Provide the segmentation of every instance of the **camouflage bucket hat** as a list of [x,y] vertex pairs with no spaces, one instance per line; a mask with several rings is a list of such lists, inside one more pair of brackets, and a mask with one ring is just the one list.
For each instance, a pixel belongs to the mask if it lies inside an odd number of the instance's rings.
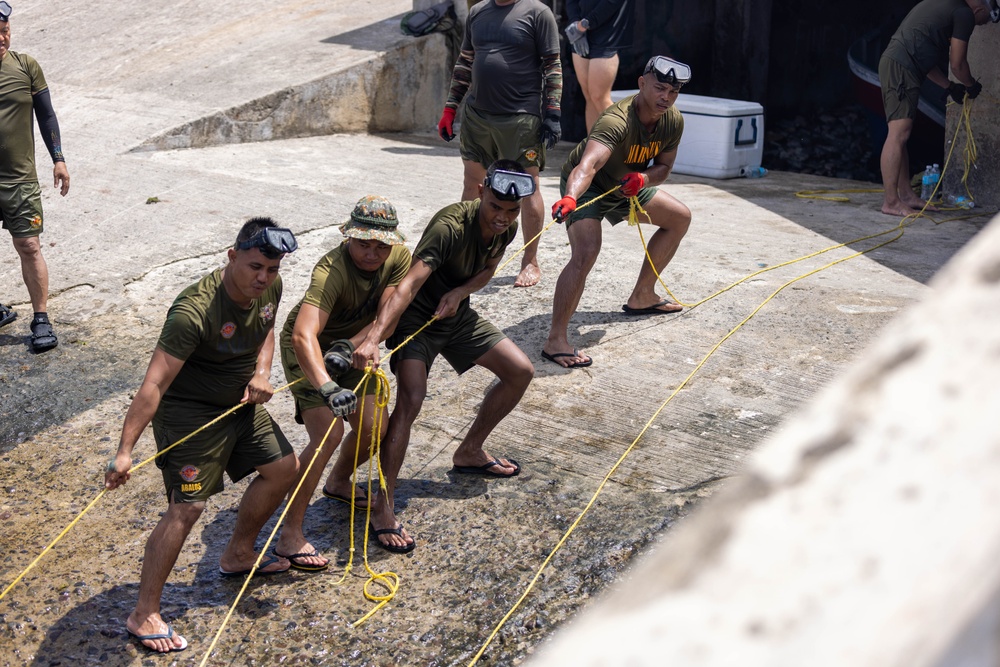
[[375,240],[390,245],[403,245],[406,240],[404,235],[398,231],[398,220],[395,208],[386,198],[380,196],[368,195],[359,200],[355,206],[348,221],[340,227],[341,234],[349,238],[356,238],[364,240]]

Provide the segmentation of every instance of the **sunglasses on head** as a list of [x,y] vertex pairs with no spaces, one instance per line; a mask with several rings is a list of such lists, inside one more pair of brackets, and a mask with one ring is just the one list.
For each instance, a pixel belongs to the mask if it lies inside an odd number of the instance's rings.
[[0,21],[7,22],[12,12],[12,8],[10,4],[5,1],[0,1]]
[[653,73],[659,82],[668,84],[672,86],[678,86],[686,84],[690,81],[692,74],[692,70],[688,65],[664,56],[653,56],[648,62],[642,74],[646,74]]
[[259,248],[262,254],[269,259],[276,259],[287,253],[294,252],[297,248],[297,242],[290,229],[277,227],[265,227],[249,239],[237,243],[237,250]]
[[505,200],[520,199],[532,195],[535,191],[535,182],[531,174],[507,171],[498,169],[491,175],[487,175],[484,184],[490,188],[497,197]]

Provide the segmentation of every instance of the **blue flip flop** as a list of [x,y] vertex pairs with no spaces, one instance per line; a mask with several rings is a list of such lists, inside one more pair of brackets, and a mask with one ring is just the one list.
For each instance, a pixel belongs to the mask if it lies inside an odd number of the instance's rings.
[[[145,640],[172,639],[175,634],[171,626],[167,623],[167,633],[160,633],[141,635],[133,632],[126,627],[127,632],[141,642]],[[187,639],[182,637],[183,643],[181,647],[171,647],[170,652],[177,652],[185,650],[188,646]],[[162,653],[147,646],[143,644],[144,648],[157,653]]]

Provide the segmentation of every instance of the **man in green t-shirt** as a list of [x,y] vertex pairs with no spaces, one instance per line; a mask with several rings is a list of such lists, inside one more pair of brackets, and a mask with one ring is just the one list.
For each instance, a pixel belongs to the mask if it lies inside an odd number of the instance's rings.
[[379,363],[379,343],[391,331],[388,346],[396,348],[434,317],[434,322],[395,352],[390,361],[397,378],[397,399],[381,449],[381,468],[385,476],[387,493],[378,492],[372,500],[372,527],[381,547],[396,553],[410,552],[416,544],[394,516],[394,489],[410,437],[411,428],[426,395],[429,369],[440,353],[459,374],[477,364],[493,372],[500,381],[488,391],[471,426],[453,456],[453,472],[500,477],[514,477],[521,471],[517,461],[488,455],[482,447],[489,434],[518,403],[534,375],[533,365],[517,345],[470,307],[470,295],[488,285],[508,245],[516,238],[516,221],[523,199],[534,193],[535,181],[516,161],[498,160],[489,167],[478,199],[451,204],[438,212],[427,226],[413,254],[411,267],[391,298],[381,305],[372,327],[354,354],[355,369]]
[[[41,250],[40,235],[44,229],[40,189],[35,168],[33,114],[38,118],[40,133],[53,161],[53,180],[63,197],[69,192],[70,179],[62,152],[60,132],[45,78],[39,65],[31,56],[9,50],[11,37],[10,20],[11,6],[3,0],[0,4],[0,139],[0,220],[3,228],[9,230],[21,264],[22,274],[34,312],[30,325],[32,352],[39,353],[55,348],[59,344],[47,315],[48,271]],[[0,328],[16,319],[18,313],[0,303]]]
[[[565,221],[571,247],[571,257],[556,283],[550,332],[542,351],[542,357],[566,368],[589,367],[593,361],[568,342],[568,322],[579,304],[588,274],[596,262],[601,246],[601,221],[604,217],[614,225],[629,217],[629,197],[635,196],[649,215],[651,223],[658,228],[648,241],[648,253],[657,270],[652,269],[644,255],[636,284],[622,309],[629,315],[657,315],[679,312],[681,306],[657,295],[654,289],[657,279],[675,253],[690,224],[691,212],[685,205],[656,186],[666,180],[673,166],[683,130],[683,119],[674,104],[682,86],[690,80],[691,70],[687,65],[662,56],[654,56],[648,62],[638,81],[639,92],[613,105],[601,114],[590,133],[572,152],[562,169],[561,190],[563,197],[552,207],[553,218]],[[577,201],[587,202],[615,188],[614,193],[593,204],[577,209]]]
[[[321,258],[313,270],[311,282],[302,301],[290,312],[281,335],[281,355],[287,382],[307,379],[290,387],[295,398],[296,420],[306,426],[310,444],[299,454],[300,470],[304,472],[321,443],[325,442],[295,498],[290,503],[274,553],[289,559],[292,567],[306,571],[326,570],[330,560],[320,555],[303,534],[305,511],[326,465],[344,434],[343,420],[346,416],[353,428],[323,488],[323,496],[364,507],[367,498],[352,487],[351,476],[357,463],[367,461],[375,413],[376,381],[370,380],[364,387],[364,407],[356,412],[354,391],[364,380],[364,371],[351,368],[351,353],[364,339],[380,305],[390,298],[410,267],[410,258],[394,207],[385,197],[366,196],[359,201],[341,230],[347,240]],[[359,412],[364,414],[363,428],[359,421]],[[358,443],[357,449],[346,443]]]
[[[294,236],[268,218],[253,218],[243,225],[228,256],[229,263],[182,291],[170,308],[143,381],[125,417],[119,448],[105,471],[106,488],[113,489],[129,480],[133,447],[151,420],[157,448],[161,452],[240,403],[250,408],[238,410],[156,458],[166,488],[168,507],[146,542],[137,605],[126,621],[126,630],[154,652],[183,651],[188,642],[160,618],[161,591],[187,537],[211,496],[223,490],[223,471],[235,482],[257,471],[242,497],[233,533],[220,558],[220,574],[233,577],[248,574],[257,559],[254,540],[295,479],[298,467],[292,447],[263,406],[274,393],[269,379],[274,349],[274,321],[282,290],[278,272],[283,255],[296,249]],[[256,575],[276,574],[290,568],[289,560],[273,556],[262,561]]]
[[[966,93],[971,100],[978,96],[983,86],[972,76],[967,59],[968,43],[975,26],[985,24],[990,18],[989,0],[923,0],[909,12],[892,38],[879,62],[879,76],[888,127],[888,135],[882,149],[880,164],[884,187],[884,196],[881,212],[896,216],[908,216],[925,208],[926,202],[910,188],[909,160],[907,144],[917,114],[921,83],[926,77],[947,91],[958,104],[963,103]],[[952,83],[947,76],[945,61],[949,63],[951,72],[961,83]]]

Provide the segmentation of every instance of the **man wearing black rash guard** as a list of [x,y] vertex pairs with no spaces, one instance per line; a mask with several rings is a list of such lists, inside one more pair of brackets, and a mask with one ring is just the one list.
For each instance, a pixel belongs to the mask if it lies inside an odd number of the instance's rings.
[[[20,259],[22,274],[32,305],[34,313],[30,326],[32,351],[39,353],[56,347],[58,342],[47,315],[48,271],[42,255],[39,237],[43,230],[43,219],[40,190],[35,167],[32,111],[38,120],[40,132],[53,161],[53,183],[64,197],[69,191],[70,177],[62,154],[60,132],[45,78],[39,65],[31,56],[9,50],[11,34],[10,22],[11,6],[5,1],[0,1],[0,139],[0,218],[3,228],[10,231],[15,249]],[[0,303],[0,327],[16,319],[17,313]]]

